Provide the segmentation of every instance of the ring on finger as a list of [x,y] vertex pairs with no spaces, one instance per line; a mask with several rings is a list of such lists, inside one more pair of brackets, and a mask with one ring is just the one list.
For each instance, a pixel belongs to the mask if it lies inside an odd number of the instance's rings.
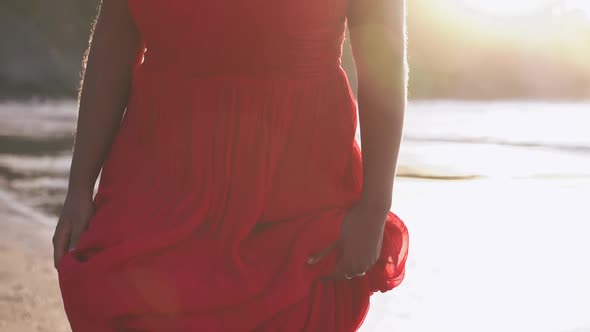
[[358,274],[354,274],[351,276],[345,273],[344,275],[346,279],[350,279],[349,280],[355,277],[362,277],[366,275],[366,273],[365,272]]

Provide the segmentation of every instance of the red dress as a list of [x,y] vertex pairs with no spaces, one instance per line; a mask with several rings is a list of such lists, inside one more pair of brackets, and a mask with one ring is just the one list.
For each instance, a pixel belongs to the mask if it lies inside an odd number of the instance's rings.
[[346,21],[347,0],[166,0],[129,0],[130,9],[148,50],[134,71],[131,97],[119,131],[104,164],[95,201],[96,210],[76,249],[63,258],[58,268],[60,286],[67,316],[74,332],[141,331],[355,331],[363,321],[373,292],[390,290],[402,282],[408,247],[408,234],[405,225],[394,213],[388,214],[380,261],[363,277],[340,281],[321,281],[321,277],[331,272],[339,255],[336,249],[317,265],[306,265],[307,257],[337,240],[340,224],[348,209],[358,200],[362,184],[361,153],[355,141],[356,103],[339,62]]

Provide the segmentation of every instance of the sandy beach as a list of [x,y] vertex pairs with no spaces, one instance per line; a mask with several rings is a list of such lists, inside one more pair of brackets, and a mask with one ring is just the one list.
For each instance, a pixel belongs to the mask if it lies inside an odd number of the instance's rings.
[[10,332],[31,332],[35,331],[60,332],[70,331],[63,312],[57,281],[57,273],[53,267],[52,260],[51,238],[52,230],[46,218],[20,204],[8,193],[0,189],[0,221],[1,225],[0,240],[0,330]]

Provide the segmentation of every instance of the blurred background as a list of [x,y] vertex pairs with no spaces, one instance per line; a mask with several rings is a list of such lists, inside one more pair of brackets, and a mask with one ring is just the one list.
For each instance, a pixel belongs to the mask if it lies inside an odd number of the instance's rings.
[[[405,283],[391,293],[374,295],[373,305],[362,331],[453,332],[473,331],[590,332],[590,240],[590,62],[590,0],[412,0],[408,2],[408,49],[410,68],[410,98],[392,208],[409,226],[411,238],[410,255]],[[76,117],[76,97],[82,59],[98,1],[52,0],[0,0],[0,331],[68,331],[51,260],[50,237],[66,191]],[[343,61],[353,87],[356,83],[349,45],[345,43]]]

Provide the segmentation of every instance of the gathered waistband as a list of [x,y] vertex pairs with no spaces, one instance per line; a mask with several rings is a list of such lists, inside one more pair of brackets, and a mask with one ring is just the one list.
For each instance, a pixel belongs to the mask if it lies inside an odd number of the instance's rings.
[[341,56],[339,48],[324,47],[322,52],[318,52],[318,48],[314,47],[309,48],[295,47],[290,46],[277,51],[276,49],[271,53],[265,52],[263,48],[252,47],[246,52],[238,52],[230,50],[207,48],[199,50],[179,51],[172,52],[168,50],[161,52],[157,49],[147,49],[144,55],[143,69],[152,72],[158,72],[190,77],[231,76],[240,76],[268,78],[301,78],[320,77],[341,72]]

